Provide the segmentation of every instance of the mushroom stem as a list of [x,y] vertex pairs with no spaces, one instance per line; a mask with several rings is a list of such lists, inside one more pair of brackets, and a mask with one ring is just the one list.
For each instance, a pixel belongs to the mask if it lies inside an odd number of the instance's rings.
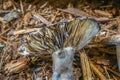
[[74,80],[74,76],[73,71],[72,64],[74,57],[75,50],[71,47],[66,47],[68,48],[64,48],[61,50],[59,50],[55,51],[52,55],[53,63],[53,71],[52,80]]
[[117,53],[116,51],[117,58],[118,66],[119,73],[120,71],[120,45],[116,45],[116,49]]

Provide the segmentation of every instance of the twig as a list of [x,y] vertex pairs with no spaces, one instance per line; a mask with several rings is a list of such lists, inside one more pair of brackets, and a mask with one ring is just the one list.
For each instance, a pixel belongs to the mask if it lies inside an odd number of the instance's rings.
[[83,75],[83,79],[86,80],[92,80],[92,75],[89,63],[88,59],[85,52],[81,52],[79,53],[80,55],[81,63]]
[[20,4],[22,15],[23,16],[24,16],[24,12],[22,0],[20,0]]

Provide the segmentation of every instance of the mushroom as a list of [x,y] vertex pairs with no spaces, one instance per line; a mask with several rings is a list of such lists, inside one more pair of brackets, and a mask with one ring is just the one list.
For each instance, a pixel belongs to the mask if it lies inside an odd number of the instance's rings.
[[118,69],[120,73],[120,34],[116,34],[118,35],[113,35],[106,38],[101,42],[105,43],[112,44],[116,45],[116,55],[117,57]]
[[90,18],[80,19],[82,18],[78,18],[70,21],[61,22],[57,24],[55,24],[49,27],[40,28],[40,29],[30,33],[29,34],[24,36],[24,41],[22,49],[18,49],[21,50],[22,50],[25,55],[29,53],[34,55],[41,56],[45,54],[50,54],[52,55],[53,63],[53,73],[52,80],[74,80],[74,76],[72,67],[72,63],[74,58],[74,54],[76,53],[89,43],[95,35],[99,32],[100,28],[100,27],[99,23],[95,20]]

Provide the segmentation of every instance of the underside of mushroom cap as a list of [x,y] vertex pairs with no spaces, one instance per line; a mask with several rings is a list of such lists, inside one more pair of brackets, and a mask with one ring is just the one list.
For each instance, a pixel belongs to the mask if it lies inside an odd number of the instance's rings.
[[99,23],[95,20],[91,18],[87,18],[83,19],[77,18],[78,19],[73,19],[75,20],[61,22],[48,27],[48,26],[40,28],[36,31],[32,32],[27,35],[24,36],[24,42],[25,50],[26,50],[32,54],[36,54],[37,53],[41,54],[50,53],[50,54],[57,50],[67,47],[72,47],[76,50],[74,51],[78,51],[88,44],[93,37],[99,32],[100,28],[100,27]]

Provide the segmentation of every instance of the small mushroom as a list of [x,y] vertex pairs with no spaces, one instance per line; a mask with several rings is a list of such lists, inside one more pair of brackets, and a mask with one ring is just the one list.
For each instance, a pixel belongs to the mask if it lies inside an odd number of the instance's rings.
[[105,43],[112,44],[116,45],[116,53],[117,57],[118,67],[119,73],[120,71],[120,34],[116,34],[118,35],[114,35],[106,38],[101,42]]

